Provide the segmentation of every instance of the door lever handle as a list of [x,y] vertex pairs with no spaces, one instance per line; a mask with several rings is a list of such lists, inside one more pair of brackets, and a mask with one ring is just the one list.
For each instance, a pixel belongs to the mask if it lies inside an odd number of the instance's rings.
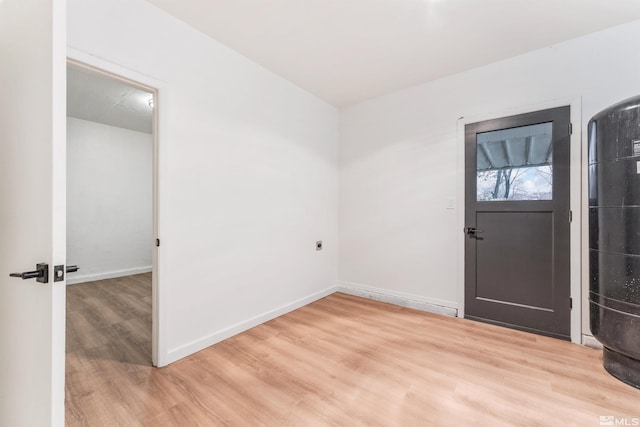
[[481,230],[474,228],[476,227],[466,227],[464,230],[464,231],[470,238],[474,238],[478,240],[483,240],[483,238],[478,236],[477,234],[479,233],[483,233],[484,231],[485,230]]
[[10,277],[22,278],[24,280],[29,279],[36,278],[37,282],[44,283],[48,283],[49,273],[49,269],[48,264],[40,263],[36,265],[36,270],[32,271],[25,272],[19,273],[11,273]]
[[76,265],[67,265],[65,271],[67,272],[65,273],[70,273],[77,272],[79,269],[80,268]]

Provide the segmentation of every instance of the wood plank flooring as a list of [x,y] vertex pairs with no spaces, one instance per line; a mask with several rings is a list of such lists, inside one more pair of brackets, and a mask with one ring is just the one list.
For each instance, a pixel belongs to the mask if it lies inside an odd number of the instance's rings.
[[68,287],[68,328],[66,417],[67,425],[106,426],[263,426],[310,426],[323,425],[410,426],[449,425],[600,426],[600,416],[640,417],[640,391],[611,378],[602,368],[600,351],[549,338],[475,322],[425,313],[337,293],[160,369],[150,367],[150,275],[141,275]]

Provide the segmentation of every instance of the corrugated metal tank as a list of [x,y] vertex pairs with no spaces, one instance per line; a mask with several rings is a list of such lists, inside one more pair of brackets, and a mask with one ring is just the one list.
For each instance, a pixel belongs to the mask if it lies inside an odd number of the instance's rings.
[[640,95],[623,101],[608,108],[594,116],[588,124],[589,198],[590,319],[592,334],[604,345],[603,364],[606,370],[617,378],[640,389]]

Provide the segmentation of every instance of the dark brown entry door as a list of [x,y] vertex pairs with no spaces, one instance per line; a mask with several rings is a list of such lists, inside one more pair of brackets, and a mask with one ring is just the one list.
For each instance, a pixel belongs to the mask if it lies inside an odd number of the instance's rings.
[[562,107],[465,125],[465,233],[465,317],[564,339],[570,339],[570,302],[569,189],[570,107]]

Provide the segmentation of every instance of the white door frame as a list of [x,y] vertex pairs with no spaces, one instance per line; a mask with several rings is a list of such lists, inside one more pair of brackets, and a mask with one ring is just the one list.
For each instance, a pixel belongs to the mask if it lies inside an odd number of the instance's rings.
[[[158,80],[135,71],[72,48],[67,48],[67,62],[73,66],[101,74],[148,92],[153,93],[154,100],[153,119],[153,201],[153,237],[159,239],[160,199],[159,200],[160,164],[159,147],[161,146],[164,113],[164,96],[166,88],[166,84]],[[165,300],[163,290],[161,286],[161,269],[159,265],[159,248],[153,245],[152,264],[152,362],[154,366],[165,366],[168,362],[165,335],[165,323],[164,319],[165,307]]]
[[465,235],[463,231],[465,223],[465,125],[473,123],[553,108],[565,106],[570,106],[570,119],[573,126],[573,132],[570,139],[571,148],[570,153],[570,209],[573,213],[573,220],[570,226],[570,295],[573,301],[573,307],[571,311],[571,342],[582,344],[582,282],[585,255],[582,239],[585,210],[582,206],[582,195],[585,190],[583,183],[581,97],[577,97],[558,99],[506,109],[502,111],[495,111],[458,118],[457,145],[458,162],[457,167],[457,194],[459,210],[458,215],[458,256],[457,287],[458,317],[464,317],[465,277]]

